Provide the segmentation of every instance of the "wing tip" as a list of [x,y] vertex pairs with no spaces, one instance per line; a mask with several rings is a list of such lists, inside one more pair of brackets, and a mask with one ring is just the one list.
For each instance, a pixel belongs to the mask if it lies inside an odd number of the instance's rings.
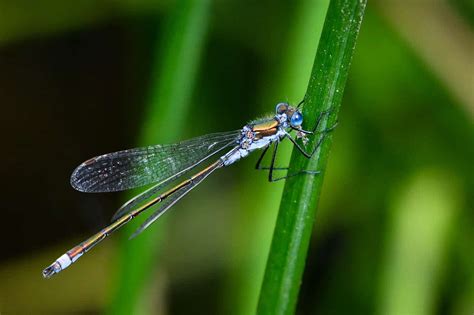
[[81,164],[77,167],[75,169],[71,175],[70,179],[70,183],[73,188],[78,191],[83,192],[89,192],[90,190],[90,186],[85,184],[88,182],[81,180],[82,179],[81,172],[84,168],[86,166],[91,164],[89,161],[93,160],[91,159]]
[[129,236],[128,240],[131,240],[135,238],[145,230],[149,225],[149,224],[144,226],[143,225],[136,230]]

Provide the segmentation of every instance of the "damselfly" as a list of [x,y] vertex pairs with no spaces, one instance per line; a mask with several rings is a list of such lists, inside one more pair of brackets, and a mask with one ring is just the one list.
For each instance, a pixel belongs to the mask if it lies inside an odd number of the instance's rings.
[[[206,135],[175,144],[143,147],[106,154],[87,160],[76,168],[71,177],[71,185],[76,189],[83,192],[105,192],[120,191],[150,184],[155,185],[127,202],[117,210],[112,219],[112,223],[88,239],[74,247],[61,256],[52,264],[43,270],[43,277],[48,278],[66,268],[109,235],[140,214],[154,206],[158,206],[132,236],[132,238],[144,230],[166,211],[217,169],[233,164],[257,149],[264,149],[255,168],[269,171],[269,181],[275,181],[304,173],[317,175],[318,171],[304,170],[281,177],[274,177],[274,170],[283,170],[274,166],[279,142],[287,137],[305,157],[311,158],[321,144],[327,130],[316,132],[322,116],[326,113],[321,114],[312,130],[306,130],[302,128],[303,116],[299,108],[303,102],[295,107],[285,103],[277,103],[275,115],[251,122],[239,130]],[[166,190],[164,189],[195,168],[219,154],[218,158],[198,172]],[[312,151],[308,152],[304,149],[309,135],[322,134]],[[274,149],[269,167],[261,167],[262,159],[272,144]],[[290,131],[296,131],[296,138],[291,135]],[[302,139],[303,146],[298,143],[297,139]]]

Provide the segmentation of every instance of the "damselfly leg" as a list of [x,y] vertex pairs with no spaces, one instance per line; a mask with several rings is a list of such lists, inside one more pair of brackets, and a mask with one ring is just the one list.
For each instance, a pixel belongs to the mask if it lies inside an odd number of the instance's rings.
[[286,133],[288,138],[294,145],[305,157],[309,159],[312,158],[323,142],[327,134],[331,133],[337,126],[337,122],[335,125],[331,127],[320,132],[313,133],[316,134],[320,134],[320,136],[317,143],[314,147],[312,151],[308,152],[299,144],[298,144],[297,140],[293,138],[290,134]]
[[255,167],[258,170],[269,170],[268,181],[270,182],[274,182],[292,177],[304,174],[314,175],[320,173],[319,171],[311,170],[301,170],[295,173],[289,174],[279,177],[274,177],[274,171],[286,171],[290,168],[286,167],[275,167],[276,158],[278,147],[278,142],[273,143],[274,146],[270,166],[261,166],[262,161],[264,157],[270,146],[266,147],[259,158]]
[[[318,129],[323,117],[326,115],[328,115],[333,111],[332,109],[321,112],[319,115],[315,125],[314,126],[312,130],[305,130],[301,128],[294,128],[294,130],[298,130],[296,131],[309,135],[311,135],[319,132],[315,131]],[[319,133],[329,132],[337,126],[337,121],[332,127],[327,129],[320,132]]]
[[[274,145],[271,161],[269,166],[262,166],[261,164],[271,144],[264,148],[262,153],[259,158],[255,167],[258,170],[268,170],[269,172],[268,181],[273,182],[292,177],[299,175],[307,174],[312,175],[319,174],[321,171],[313,170],[301,170],[294,173],[279,177],[274,177],[274,171],[284,171],[289,169],[289,167],[276,167],[275,165],[276,157],[278,149],[279,141],[273,142],[273,147]],[[316,123],[311,132],[301,129],[295,129],[301,132],[313,136],[320,133],[320,136],[317,143],[311,152],[307,152],[288,132],[286,135],[297,149],[308,159],[312,158],[325,139],[325,136],[332,131],[337,127],[337,123],[331,127],[321,131],[317,132],[317,131],[323,116],[330,114],[331,110],[329,110],[321,113],[318,118]],[[304,98],[299,104],[298,107],[304,102]]]

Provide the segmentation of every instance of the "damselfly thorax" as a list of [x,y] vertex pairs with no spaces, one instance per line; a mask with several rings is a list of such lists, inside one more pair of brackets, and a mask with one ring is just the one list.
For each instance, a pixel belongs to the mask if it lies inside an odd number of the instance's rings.
[[[326,130],[317,133],[322,135],[310,153],[304,149],[308,136],[314,134],[318,127],[320,119],[315,123],[313,130],[309,131],[302,128],[303,117],[299,109],[301,102],[296,108],[286,103],[279,103],[276,107],[275,115],[250,122],[240,130],[206,135],[174,144],[158,145],[115,152],[95,157],[84,162],[75,169],[71,177],[71,185],[76,189],[83,192],[106,192],[119,191],[152,184],[152,186],[120,207],[112,218],[112,223],[88,239],[69,250],[43,271],[43,277],[48,278],[66,268],[97,244],[125,224],[145,211],[154,208],[154,210],[134,234],[132,238],[143,231],[184,196],[217,169],[230,165],[247,156],[252,152],[259,149],[263,150],[255,169],[269,171],[269,181],[279,180],[300,174],[318,174],[313,170],[304,170],[281,177],[274,177],[276,154],[280,140],[288,138],[305,157],[311,158],[321,143]],[[261,161],[272,144],[274,149],[269,167],[261,167]],[[208,165],[190,176],[189,173],[205,163]],[[182,177],[186,177],[177,184],[171,185]],[[296,131],[295,138],[289,133]],[[214,157],[214,162],[206,163]],[[298,139],[302,139],[302,144],[298,143]]]

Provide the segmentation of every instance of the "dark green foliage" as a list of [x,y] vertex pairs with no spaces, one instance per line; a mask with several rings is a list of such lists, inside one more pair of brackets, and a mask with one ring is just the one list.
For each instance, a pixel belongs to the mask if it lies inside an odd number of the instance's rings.
[[326,166],[331,142],[331,135],[325,131],[332,128],[337,123],[337,117],[353,53],[366,5],[365,1],[353,0],[332,0],[330,3],[306,95],[303,113],[305,118],[305,129],[313,128],[308,122],[317,122],[321,116],[318,132],[307,145],[307,151],[311,152],[321,137],[325,137],[324,141],[312,159],[306,159],[301,153],[294,149],[288,174],[292,174],[301,170],[320,170],[321,174],[314,176],[297,176],[287,179],[284,190],[268,260],[258,308],[258,314],[293,314],[296,306],[297,298],[306,258],[310,238],[322,185],[324,170]]

